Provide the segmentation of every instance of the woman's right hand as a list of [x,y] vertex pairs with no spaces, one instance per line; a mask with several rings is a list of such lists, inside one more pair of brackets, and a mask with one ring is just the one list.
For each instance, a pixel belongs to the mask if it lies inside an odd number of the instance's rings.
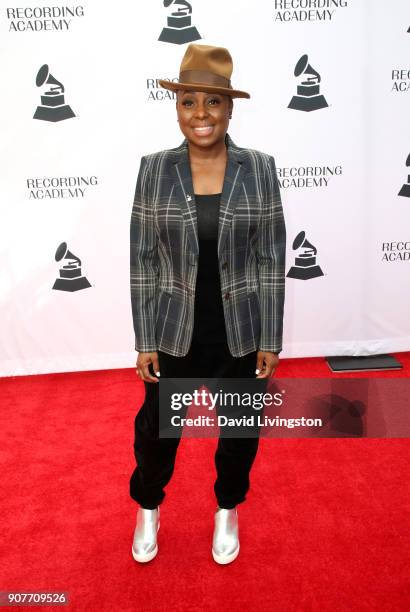
[[154,371],[160,377],[159,367],[158,352],[139,352],[136,364],[136,369],[137,373],[143,381],[147,382],[151,382],[158,383],[158,378],[151,375],[149,371],[149,365],[152,363]]

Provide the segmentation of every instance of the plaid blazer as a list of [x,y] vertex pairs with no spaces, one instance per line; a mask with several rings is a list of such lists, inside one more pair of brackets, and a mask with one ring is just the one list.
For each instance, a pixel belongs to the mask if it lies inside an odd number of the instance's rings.
[[[198,244],[196,211],[187,139],[178,147],[143,156],[140,163],[130,223],[130,276],[131,298],[136,350],[141,352],[162,351],[175,356],[185,356],[189,350],[193,332],[195,291],[199,249]],[[218,252],[221,291],[229,351],[233,356],[239,357],[256,350],[270,351],[278,353],[282,350],[282,339],[285,275],[285,253],[286,233],[274,158],[259,151],[236,146],[226,133],[227,153],[228,157],[219,209]]]

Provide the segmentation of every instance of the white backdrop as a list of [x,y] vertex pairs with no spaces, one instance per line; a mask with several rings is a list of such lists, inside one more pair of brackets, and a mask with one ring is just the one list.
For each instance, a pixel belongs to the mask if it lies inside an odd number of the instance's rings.
[[[129,289],[129,221],[140,156],[179,145],[184,138],[177,125],[174,95],[156,85],[156,78],[176,79],[186,45],[157,40],[171,13],[184,8],[182,0],[166,8],[161,0],[142,3],[126,0],[116,3],[99,0],[70,4],[37,0],[23,8],[2,2],[0,17],[2,95],[0,99],[1,146],[0,305],[1,327],[0,376],[134,366],[135,356]],[[263,150],[276,158],[288,235],[287,272],[301,253],[291,247],[301,230],[317,250],[316,259],[324,275],[303,280],[287,277],[286,286],[283,357],[334,355],[362,355],[410,349],[410,188],[406,163],[410,150],[410,13],[408,0],[263,0],[226,2],[191,0],[191,21],[202,38],[190,41],[228,47],[234,59],[233,86],[250,92],[251,100],[236,99],[229,132],[236,145]],[[295,64],[304,53],[321,78],[320,89],[329,106],[309,112],[287,108],[301,79],[294,76]],[[66,280],[63,290],[52,289],[64,262],[54,260],[57,247],[63,242],[81,262],[81,273],[92,286],[71,292],[74,283]],[[43,64],[49,65],[49,73],[64,86],[65,102],[76,116],[58,121],[47,97],[40,99],[53,84],[36,86],[36,75]],[[45,119],[32,118],[38,106]],[[184,30],[173,31],[180,40]]]

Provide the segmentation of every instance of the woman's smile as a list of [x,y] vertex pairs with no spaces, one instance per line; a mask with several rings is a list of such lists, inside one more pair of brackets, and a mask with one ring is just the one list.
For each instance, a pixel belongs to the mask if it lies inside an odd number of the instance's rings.
[[213,133],[214,126],[210,125],[206,126],[200,127],[194,127],[193,130],[196,135],[201,136],[208,136]]

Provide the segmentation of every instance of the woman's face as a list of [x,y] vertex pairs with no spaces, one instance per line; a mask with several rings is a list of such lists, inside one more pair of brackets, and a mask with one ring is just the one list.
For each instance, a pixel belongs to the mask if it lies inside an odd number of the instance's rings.
[[188,91],[178,90],[176,107],[180,129],[188,141],[199,146],[208,147],[225,138],[229,123],[229,115],[233,106],[232,100],[231,96],[214,93],[208,93],[200,91]]

